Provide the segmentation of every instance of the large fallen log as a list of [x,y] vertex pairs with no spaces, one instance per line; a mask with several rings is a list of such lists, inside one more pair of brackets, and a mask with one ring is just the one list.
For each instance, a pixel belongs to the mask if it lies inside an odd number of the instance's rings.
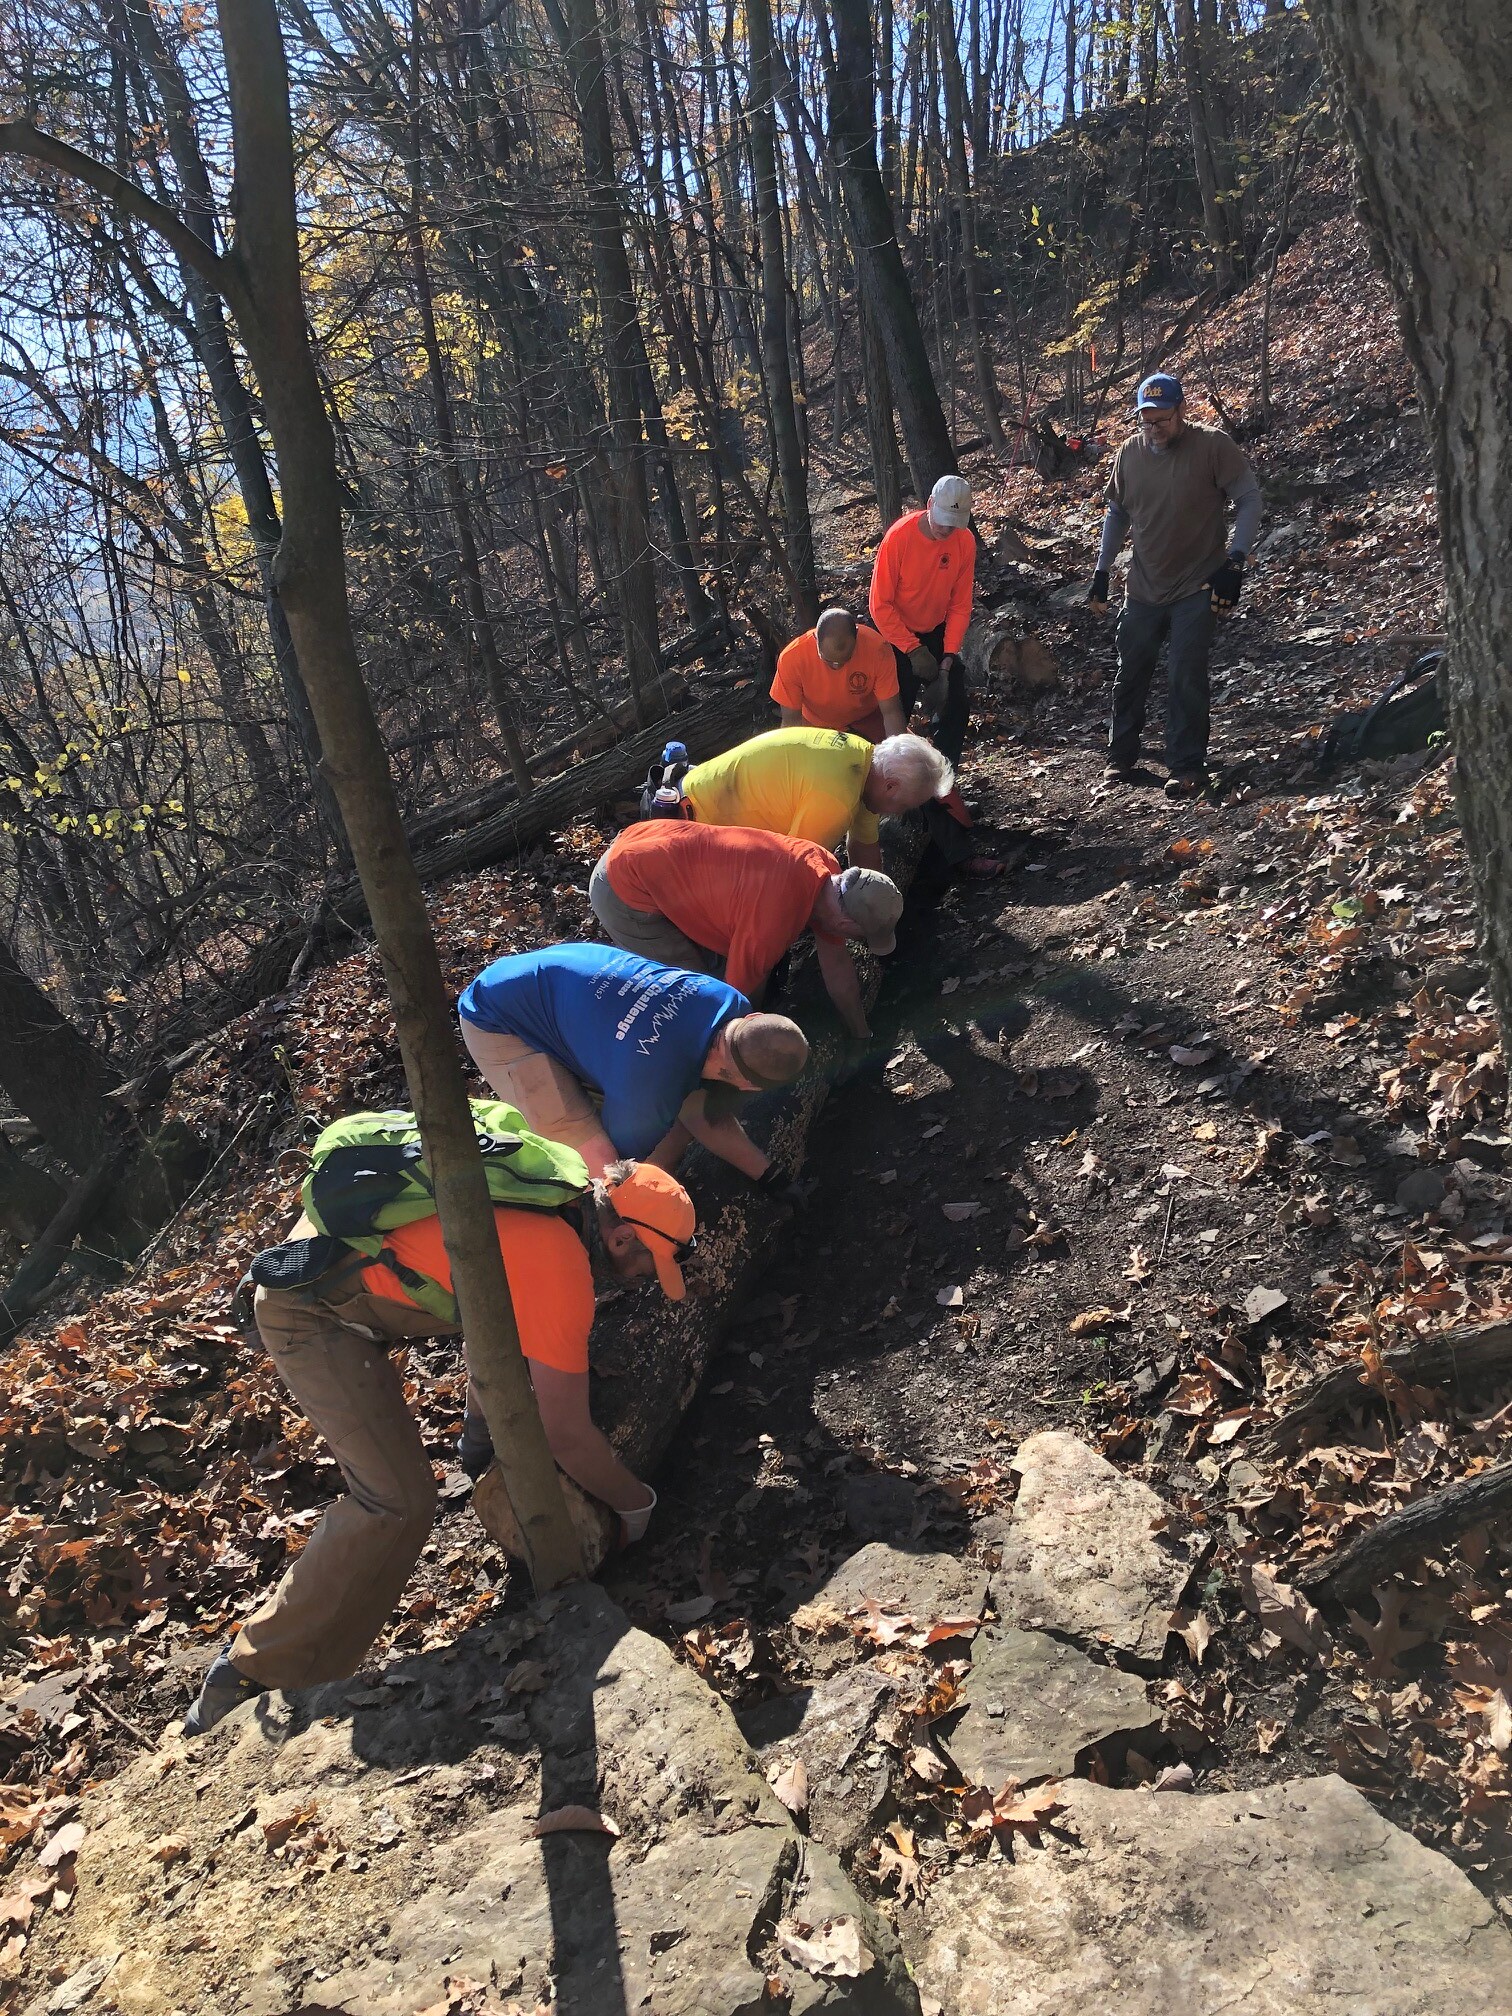
[[[600,1313],[592,1339],[592,1412],[631,1470],[653,1479],[698,1391],[713,1352],[768,1261],[792,1208],[773,1202],[727,1165],[694,1147],[677,1170],[698,1205],[698,1249],[689,1269],[690,1296],[680,1305],[666,1304],[649,1287]],[[830,1093],[846,1073],[847,1040],[820,981],[810,945],[795,956],[787,990],[768,1006],[799,1021],[812,1047],[809,1067],[795,1086],[751,1100],[741,1119],[773,1159],[789,1174],[802,1169],[812,1131]],[[906,892],[923,847],[923,831],[903,822],[885,821],[883,831],[888,871]],[[490,1471],[472,1500],[478,1516],[508,1549],[511,1519],[496,1471]],[[579,1496],[573,1507],[591,1564],[596,1567],[612,1537],[608,1521],[595,1522],[590,1503]],[[860,952],[864,1001],[870,1010],[882,985],[883,968]]]
[[[1476,1381],[1512,1369],[1512,1323],[1499,1323],[1446,1331],[1381,1354],[1384,1373],[1409,1384],[1452,1387],[1456,1395]],[[1361,1360],[1354,1360],[1323,1378],[1254,1439],[1249,1453],[1263,1460],[1281,1457],[1298,1447],[1309,1432],[1349,1408],[1386,1404],[1381,1381],[1368,1375]]]
[[[633,790],[668,738],[684,741],[696,761],[715,754],[769,723],[770,705],[764,688],[754,681],[738,688],[722,688],[713,696],[616,743],[611,749],[541,783],[525,803],[503,807],[462,832],[415,850],[414,861],[423,882],[434,882],[518,856],[549,832]],[[367,928],[367,910],[354,880],[334,887],[313,920],[306,916],[269,935],[231,979],[199,993],[154,1028],[154,1052],[177,1052],[285,987],[297,961],[348,939]]]
[[1444,1546],[1466,1531],[1512,1512],[1512,1463],[1507,1463],[1433,1492],[1394,1511],[1342,1550],[1310,1564],[1293,1579],[1313,1600],[1340,1599],[1356,1595],[1405,1566],[1429,1549]]

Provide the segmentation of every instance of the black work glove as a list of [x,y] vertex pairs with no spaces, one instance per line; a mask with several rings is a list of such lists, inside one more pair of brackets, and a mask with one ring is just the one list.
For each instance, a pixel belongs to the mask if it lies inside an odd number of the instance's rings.
[[1231,554],[1208,582],[1214,608],[1221,611],[1229,610],[1236,606],[1240,596],[1245,564],[1243,556]]
[[808,1200],[803,1186],[794,1178],[788,1178],[776,1164],[772,1162],[760,1176],[754,1179],[755,1187],[777,1202],[786,1204],[795,1211],[804,1209]]
[[1105,569],[1098,569],[1094,572],[1087,597],[1087,606],[1095,610],[1106,609],[1109,597],[1109,572]]

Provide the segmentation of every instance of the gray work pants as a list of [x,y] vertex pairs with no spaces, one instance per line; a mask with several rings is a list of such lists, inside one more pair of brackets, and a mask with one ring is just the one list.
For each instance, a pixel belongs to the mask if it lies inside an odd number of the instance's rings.
[[1118,666],[1113,696],[1108,758],[1117,767],[1132,767],[1138,760],[1149,692],[1163,643],[1167,645],[1166,762],[1174,775],[1200,771],[1205,765],[1209,735],[1209,656],[1217,623],[1208,587],[1167,606],[1125,600],[1117,625]]

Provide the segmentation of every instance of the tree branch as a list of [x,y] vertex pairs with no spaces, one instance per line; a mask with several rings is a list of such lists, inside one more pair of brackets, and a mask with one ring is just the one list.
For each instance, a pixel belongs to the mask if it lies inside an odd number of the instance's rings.
[[36,128],[29,120],[0,121],[0,155],[11,154],[30,159],[94,190],[119,211],[138,220],[162,238],[177,256],[229,302],[237,316],[248,303],[233,261],[213,250],[184,220],[129,179],[67,143]]

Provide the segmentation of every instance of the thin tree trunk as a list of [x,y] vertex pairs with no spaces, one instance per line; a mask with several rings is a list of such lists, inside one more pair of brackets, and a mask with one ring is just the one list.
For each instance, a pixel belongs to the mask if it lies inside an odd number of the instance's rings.
[[951,0],[941,0],[937,21],[945,92],[949,170],[957,212],[967,328],[984,425],[995,453],[1007,455],[1009,447],[1001,419],[1001,404],[992,357],[984,336],[980,299],[975,208],[965,144],[968,111],[954,32]]
[[754,192],[761,252],[762,355],[782,496],[788,558],[797,592],[793,613],[799,630],[811,628],[819,613],[814,547],[807,492],[808,478],[793,392],[793,361],[788,348],[784,246],[777,192],[772,45],[769,0],[746,0],[751,86],[749,113]]
[[476,1381],[537,1586],[550,1587],[581,1573],[581,1553],[569,1521],[520,1347],[485,1179],[452,1035],[452,1011],[377,726],[357,658],[347,597],[341,506],[332,430],[308,340],[300,272],[288,77],[274,0],[235,0],[220,11],[234,150],[235,247],[221,256],[191,227],[124,178],[20,121],[0,125],[0,153],[17,152],[82,181],[160,235],[229,301],[259,385],[279,461],[285,511],[275,573],[385,967],[405,1072],[435,1183],[437,1204]]
[[956,471],[956,459],[894,228],[893,215],[877,164],[874,107],[875,83],[869,11],[865,0],[830,0],[836,35],[835,59],[829,82],[831,133],[849,212],[858,270],[885,347],[893,391],[916,492],[922,501],[940,475]]
[[509,678],[502,663],[495,628],[488,607],[470,503],[460,466],[450,396],[438,335],[423,229],[418,210],[418,171],[416,167],[413,187],[416,206],[409,222],[407,235],[437,435],[437,445],[455,535],[473,642],[479,658],[511,774],[522,797],[533,789],[529,763],[515,716]]

